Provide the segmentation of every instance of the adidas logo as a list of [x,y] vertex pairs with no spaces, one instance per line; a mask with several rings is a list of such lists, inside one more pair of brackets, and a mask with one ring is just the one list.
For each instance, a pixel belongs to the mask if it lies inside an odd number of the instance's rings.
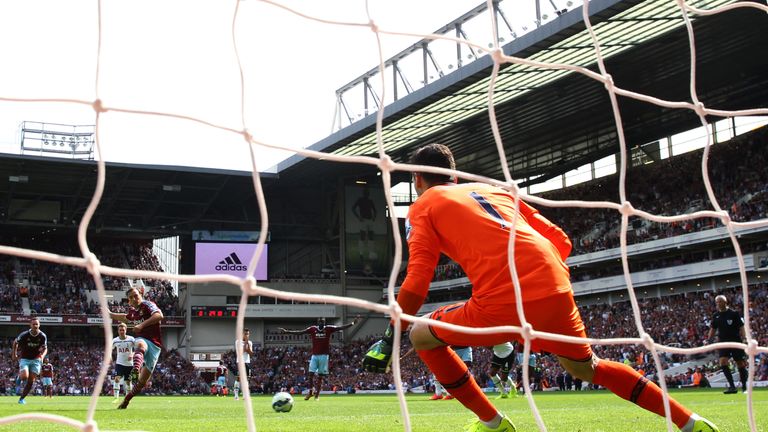
[[230,270],[231,271],[247,271],[247,265],[243,264],[235,252],[232,253],[221,261],[215,266],[215,270],[220,271]]

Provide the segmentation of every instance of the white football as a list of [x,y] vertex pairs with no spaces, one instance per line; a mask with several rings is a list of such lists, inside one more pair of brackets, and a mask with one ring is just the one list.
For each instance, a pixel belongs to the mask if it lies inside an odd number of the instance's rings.
[[274,411],[279,412],[288,412],[292,409],[294,402],[293,398],[290,393],[284,392],[279,392],[274,395],[272,402],[272,407]]

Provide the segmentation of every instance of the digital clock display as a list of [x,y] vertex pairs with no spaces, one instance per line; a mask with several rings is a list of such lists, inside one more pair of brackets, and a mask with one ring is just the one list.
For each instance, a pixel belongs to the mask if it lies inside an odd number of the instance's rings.
[[191,306],[192,317],[199,318],[237,318],[237,306]]

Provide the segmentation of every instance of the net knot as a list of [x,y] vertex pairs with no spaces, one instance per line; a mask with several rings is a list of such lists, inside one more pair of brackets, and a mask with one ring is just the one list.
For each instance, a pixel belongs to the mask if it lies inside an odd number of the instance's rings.
[[651,335],[646,332],[641,335],[641,339],[644,346],[650,351],[651,351],[653,346],[655,342]]
[[747,355],[752,356],[756,356],[759,354],[758,349],[758,343],[756,339],[750,339],[747,343],[747,347],[745,351]]
[[98,426],[94,420],[90,420],[84,424],[81,430],[83,432],[98,432]]
[[629,201],[624,201],[621,206],[620,210],[619,210],[622,215],[625,215],[630,216],[634,213],[634,209],[632,205]]
[[727,225],[731,222],[731,218],[728,212],[726,211],[722,211],[720,212],[720,216],[719,218],[723,225]]
[[247,295],[251,296],[256,294],[256,281],[253,276],[249,276],[242,281],[241,287],[241,291]]
[[100,265],[100,262],[94,253],[89,253],[85,258],[86,270],[92,275],[97,275],[97,270]]
[[497,47],[489,51],[489,54],[495,63],[500,64],[504,62],[503,55],[504,57],[503,50]]
[[251,133],[246,129],[245,128],[242,132],[242,134],[246,142],[250,143],[253,141],[253,137]]
[[615,86],[614,81],[612,77],[612,75],[606,73],[604,76],[604,85],[607,91],[613,91]]
[[694,110],[699,116],[703,117],[707,116],[707,114],[705,106],[703,102],[699,101],[697,101],[694,105]]
[[379,28],[373,19],[369,20],[368,24],[372,32],[377,33],[379,33]]
[[390,156],[386,154],[384,154],[380,159],[377,165],[379,169],[383,172],[390,172],[394,170],[394,164]]
[[521,335],[526,341],[534,339],[534,331],[532,325],[527,322],[521,325]]
[[398,303],[397,302],[393,302],[393,303],[389,305],[390,313],[390,315],[393,321],[399,321],[402,313],[402,309]]
[[103,103],[101,99],[95,99],[93,103],[92,102],[92,106],[95,112],[99,113],[103,113],[107,112],[106,108],[104,108]]

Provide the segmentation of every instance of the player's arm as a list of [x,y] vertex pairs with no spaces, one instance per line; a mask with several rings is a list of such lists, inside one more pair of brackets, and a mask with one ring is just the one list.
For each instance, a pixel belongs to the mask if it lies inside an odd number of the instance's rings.
[[341,330],[349,328],[357,324],[358,321],[360,317],[358,316],[356,316],[353,320],[352,322],[342,325],[337,327],[337,329]]
[[18,349],[18,338],[17,338],[13,340],[11,353],[12,361],[16,362],[18,360],[19,356],[17,351]]
[[44,336],[44,339],[41,347],[39,353],[40,353],[40,357],[41,359],[45,357],[48,351],[47,348],[47,336]]
[[302,334],[306,332],[307,330],[308,329],[296,330],[292,330],[283,328],[279,328],[277,329],[283,333],[290,334]]
[[109,314],[110,318],[114,321],[117,321],[122,322],[128,324],[127,315],[128,314],[122,313],[114,313],[110,311]]
[[135,326],[134,327],[134,331],[139,332],[145,328],[152,325],[160,322],[164,318],[163,314],[161,310],[157,309],[152,313],[150,317]]
[[708,341],[712,342],[715,335],[715,333],[714,320],[711,324],[710,322],[710,326],[708,334]]
[[[431,282],[434,277],[434,270],[439,260],[440,254],[439,245],[440,241],[426,215],[418,214],[411,219],[411,234],[408,240],[409,258],[406,277],[396,299],[405,314],[415,315],[424,303]],[[406,321],[402,321],[402,331],[410,324]]]
[[537,210],[521,200],[520,203],[520,212],[526,219],[529,225],[552,243],[558,250],[564,262],[569,255],[572,248],[572,244],[567,234],[558,226],[547,219],[542,215]]
[[[415,315],[424,303],[440,255],[439,244],[439,239],[425,213],[415,210],[410,220],[411,224],[410,236],[408,242],[410,259],[408,264],[406,277],[397,296],[397,301],[405,314]],[[393,355],[393,344],[395,333],[395,323],[391,321],[382,338],[370,347],[363,360],[363,369],[372,372],[387,372]],[[403,331],[409,326],[409,322],[401,320],[401,330]]]
[[249,343],[244,344],[244,351],[251,355],[255,355],[254,354],[252,347],[252,342],[250,341],[247,342]]

